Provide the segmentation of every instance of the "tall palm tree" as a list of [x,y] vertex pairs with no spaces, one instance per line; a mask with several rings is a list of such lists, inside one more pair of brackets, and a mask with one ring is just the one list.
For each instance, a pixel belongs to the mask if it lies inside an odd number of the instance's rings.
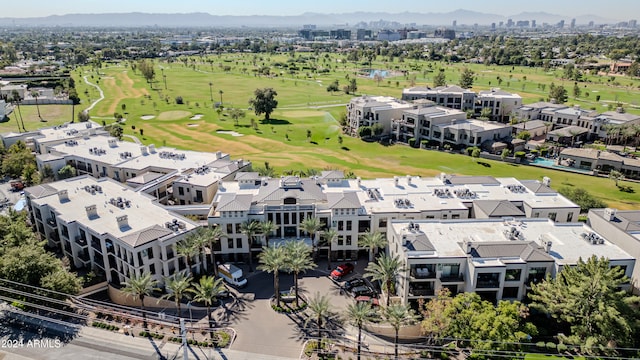
[[[20,104],[22,100],[21,96],[17,90],[12,90],[11,96],[12,100],[16,105],[22,126],[22,130],[26,132],[26,129],[24,125],[24,121],[21,114]],[[16,117],[17,121],[18,117]]]
[[394,352],[394,359],[398,359],[398,352],[399,330],[402,326],[411,324],[417,321],[417,316],[409,306],[402,304],[398,303],[386,306],[381,313],[384,320],[386,322],[393,327],[395,331]]
[[250,220],[252,221],[247,221],[242,223],[240,229],[242,234],[246,235],[248,240],[249,267],[249,272],[253,272],[253,262],[251,250],[252,244],[256,233],[260,232],[261,226],[259,222],[254,220]]
[[318,267],[311,258],[309,248],[303,241],[290,241],[285,244],[286,260],[286,267],[289,271],[294,273],[295,303],[297,308],[299,305],[299,301],[298,296],[299,292],[298,285],[299,273]]
[[212,102],[213,104],[213,96],[212,89],[213,83],[211,82],[209,82],[210,92],[210,99]]
[[407,271],[405,266],[398,256],[392,257],[386,254],[384,254],[377,258],[375,262],[369,263],[366,269],[365,276],[370,277],[374,280],[378,280],[385,284],[385,288],[387,295],[386,304],[389,306],[392,289],[392,287],[397,279],[401,276],[401,274]]
[[332,268],[331,263],[331,258],[332,246],[333,242],[339,237],[337,230],[333,228],[329,228],[328,230],[324,232],[324,236],[325,240],[324,240],[328,245],[328,260],[327,269],[329,270]]
[[34,90],[35,91],[31,91],[30,95],[35,99],[36,106],[37,108],[38,116],[41,121],[43,120],[40,113],[39,108],[38,99],[40,95],[39,92]]
[[[189,291],[194,294],[193,300],[206,304],[207,309],[208,323],[210,328],[212,328],[211,306],[215,303],[220,295],[225,289],[221,278],[216,279],[215,277],[209,276],[203,276]],[[212,339],[213,337],[213,329],[209,332]]]
[[217,264],[215,255],[214,244],[220,241],[220,240],[225,234],[220,226],[216,226],[212,227],[208,227],[204,228],[202,236],[208,240],[208,246],[210,253],[211,259],[211,263],[214,271],[214,275],[218,276],[217,269]]
[[206,253],[205,248],[209,245],[210,241],[208,237],[205,234],[205,228],[200,227],[194,235],[193,242],[194,242],[194,246],[197,250],[196,255],[198,260],[200,264],[199,274],[205,274],[207,269],[206,262]]
[[186,264],[190,274],[192,274],[192,263],[193,257],[197,255],[200,249],[197,246],[196,241],[197,233],[192,234],[176,244],[176,251],[178,255],[185,257]]
[[357,303],[348,305],[348,306],[344,314],[347,320],[354,326],[358,328],[357,353],[357,360],[360,360],[361,356],[361,334],[363,325],[372,320],[373,318],[373,312],[370,303],[366,302],[357,302]]
[[322,331],[323,325],[323,320],[328,319],[332,315],[329,297],[326,294],[322,295],[317,291],[313,298],[308,301],[308,308],[316,318],[316,322],[318,327],[318,344],[321,344]]
[[266,247],[269,247],[269,239],[270,233],[276,231],[278,228],[277,224],[276,226],[272,221],[264,221],[266,222],[261,222],[261,231],[264,235],[265,237]]
[[222,97],[223,93],[223,92],[220,88],[219,92],[220,96],[220,102],[221,106],[223,103],[223,99]]
[[157,280],[153,279],[150,272],[146,272],[139,276],[134,276],[125,282],[122,291],[129,296],[133,296],[134,301],[139,298],[141,302],[141,307],[143,319],[143,323],[145,328],[147,327],[145,307],[144,306],[144,300],[146,296],[150,296],[155,291],[161,291],[157,286]]
[[369,261],[373,261],[374,257],[374,250],[387,246],[387,242],[386,238],[383,233],[378,232],[368,231],[360,237],[358,245],[362,247],[367,248],[369,253]]
[[175,273],[173,276],[165,277],[165,287],[168,293],[161,296],[161,299],[174,299],[178,312],[178,317],[182,317],[181,308],[181,301],[184,297],[189,298],[188,292],[191,287],[191,283],[192,279],[191,275],[183,271]]
[[300,223],[300,228],[304,231],[310,234],[311,238],[314,255],[314,259],[315,257],[316,249],[316,245],[315,241],[316,233],[322,228],[322,224],[317,217],[308,217]]
[[273,273],[274,279],[274,289],[276,300],[276,305],[280,306],[279,272],[279,271],[286,267],[286,255],[284,247],[264,247],[263,250],[259,256],[259,261],[260,265],[256,269],[269,273]]

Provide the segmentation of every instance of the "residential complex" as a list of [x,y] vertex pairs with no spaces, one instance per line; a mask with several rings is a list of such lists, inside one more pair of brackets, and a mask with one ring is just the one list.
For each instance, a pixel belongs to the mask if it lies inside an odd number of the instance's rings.
[[613,170],[620,171],[626,178],[636,179],[640,179],[640,159],[633,157],[625,157],[612,152],[588,148],[568,148],[561,151],[558,157],[557,162],[567,166],[586,171],[594,171],[607,173]]
[[151,196],[134,190],[116,181],[105,177],[98,179],[85,175],[62,181],[27,188],[25,192],[31,221],[43,238],[47,240],[48,246],[59,249],[69,258],[75,267],[84,267],[104,273],[109,282],[118,284],[148,271],[162,284],[164,277],[186,268],[184,259],[176,254],[175,244],[193,232],[199,226],[192,221],[168,210],[156,202]]
[[513,178],[495,178],[488,176],[457,176],[444,174],[435,178],[424,178],[412,176],[367,180],[355,179],[346,179],[341,171],[325,171],[319,176],[310,178],[286,177],[272,179],[260,176],[256,173],[238,173],[234,182],[221,182],[209,215],[209,224],[220,226],[226,231],[227,241],[222,242],[221,254],[231,260],[245,259],[251,246],[256,253],[267,243],[262,234],[251,244],[241,230],[241,223],[248,221],[272,221],[278,229],[268,235],[271,242],[275,241],[309,239],[309,235],[302,230],[301,224],[306,217],[317,217],[324,226],[336,229],[339,235],[335,242],[331,244],[331,256],[333,260],[356,259],[361,248],[357,239],[368,231],[385,232],[392,220],[449,219],[520,217],[549,218],[558,222],[570,222],[578,220],[579,207],[541,182],[535,181],[520,181]]
[[65,143],[69,141],[101,134],[106,136],[108,132],[104,130],[102,125],[92,121],[85,122],[67,123],[61,125],[43,128],[34,131],[20,132],[12,132],[0,134],[0,139],[4,147],[7,148],[21,140],[26,146],[37,154],[44,154],[48,152],[49,147]]
[[419,299],[433,298],[439,289],[447,288],[454,295],[460,292],[475,292],[487,300],[523,300],[531,284],[540,282],[548,275],[555,277],[564,267],[575,265],[580,259],[585,260],[593,256],[608,258],[612,267],[621,267],[628,278],[634,274],[635,258],[620,247],[583,223],[564,223],[554,222],[549,219],[515,218],[506,217],[501,219],[482,219],[393,221],[387,229],[389,255],[401,257],[408,272],[397,281],[397,293],[402,302],[416,306]]

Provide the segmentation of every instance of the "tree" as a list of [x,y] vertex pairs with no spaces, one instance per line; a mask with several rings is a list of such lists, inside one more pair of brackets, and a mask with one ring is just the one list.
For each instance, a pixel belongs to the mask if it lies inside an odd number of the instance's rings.
[[109,132],[110,136],[117,138],[117,139],[122,140],[123,130],[123,128],[118,124],[112,124],[111,126],[110,124]]
[[58,178],[61,179],[67,179],[76,176],[76,170],[73,166],[69,165],[64,166],[58,170]]
[[191,275],[193,272],[193,258],[199,253],[199,249],[196,243],[196,238],[198,237],[198,233],[196,232],[190,235],[184,239],[176,243],[176,253],[184,258],[189,272]]
[[485,107],[481,109],[480,116],[479,118],[482,120],[488,120],[491,118],[492,114],[492,109],[490,108]]
[[167,294],[162,295],[160,299],[174,299],[177,309],[178,313],[178,317],[182,317],[181,308],[181,303],[182,299],[189,296],[188,294],[189,290],[190,292],[192,276],[182,271],[176,273],[169,277],[165,277],[165,287],[167,291]]
[[553,83],[551,83],[550,86],[549,98],[554,100],[558,103],[560,104],[564,103],[568,100],[567,91],[563,86],[557,86]]
[[213,269],[215,277],[218,275],[217,270],[217,265],[215,252],[214,248],[214,244],[220,241],[221,238],[225,235],[221,227],[217,226],[212,227],[207,227],[203,229],[200,236],[205,237],[208,241],[208,247],[210,252],[211,262]]
[[254,220],[250,220],[252,221],[247,221],[242,223],[240,229],[242,234],[246,235],[248,243],[249,268],[249,272],[253,272],[253,262],[251,250],[254,240],[255,235],[260,232],[261,226],[259,222]]
[[212,88],[213,84],[212,82],[208,82],[210,83],[208,84],[210,89],[210,101],[213,102],[213,95]]
[[40,94],[38,91],[34,90],[35,91],[31,91],[30,94],[35,100],[36,105],[39,119],[41,120],[39,121],[43,121],[41,114],[39,110],[38,97],[39,99]]
[[386,254],[384,254],[377,258],[375,262],[369,263],[365,271],[365,276],[370,277],[374,280],[382,281],[387,294],[387,301],[386,299],[387,306],[389,306],[390,300],[395,282],[401,275],[403,273],[407,271],[405,266],[398,256],[392,257]]
[[459,83],[460,87],[464,88],[465,89],[471,88],[475,79],[475,73],[470,69],[465,67],[461,75]]
[[[193,300],[206,304],[207,309],[208,324],[211,329],[212,327],[211,306],[215,303],[220,295],[225,289],[221,278],[216,279],[214,276],[203,276],[198,283],[194,284],[192,289],[189,290],[194,294]],[[213,338],[213,329],[210,333],[211,338]]]
[[481,151],[478,147],[474,147],[471,154],[472,157],[476,162],[479,157],[480,157]]
[[386,322],[393,327],[395,332],[394,345],[394,358],[398,359],[399,330],[402,326],[411,324],[417,321],[417,317],[411,308],[407,305],[395,303],[393,305],[388,305],[382,309],[381,314],[385,322]]
[[295,300],[296,307],[299,307],[299,293],[298,284],[299,274],[308,270],[314,269],[317,265],[312,261],[309,247],[303,241],[290,241],[285,244],[286,260],[285,266],[289,272],[293,272],[294,276]]
[[153,62],[149,60],[145,59],[139,61],[137,67],[140,71],[143,76],[152,89],[153,89],[153,81],[155,77],[155,72]]
[[573,97],[577,99],[581,94],[581,90],[577,82],[574,83],[573,92]]
[[[11,95],[11,102],[15,104],[17,108],[18,112],[18,116],[16,116],[16,121],[18,121],[18,117],[20,118],[22,125],[22,130],[26,132],[26,129],[24,125],[24,121],[21,115],[20,104],[22,100],[21,96],[17,90],[12,90]],[[20,130],[20,124],[19,122],[18,127]]]
[[566,197],[573,202],[580,206],[582,213],[586,213],[589,209],[594,208],[603,208],[607,206],[605,202],[595,197],[590,193],[586,190],[582,188],[577,188],[564,186],[558,189],[558,192]]
[[[75,274],[68,271],[60,266],[57,270],[46,275],[40,280],[40,286],[46,289],[66,294],[74,295],[79,293],[82,288],[82,279]],[[60,297],[56,294],[53,294],[52,297]]]
[[445,313],[449,307],[452,300],[450,291],[446,288],[443,288],[437,292],[436,297],[431,299],[425,303],[424,308],[421,310],[423,317],[421,324],[422,333],[430,339],[437,339],[443,337],[445,333],[448,329],[452,319]]
[[609,178],[613,180],[614,180],[616,187],[617,187],[620,180],[624,179],[624,175],[619,171],[615,170],[611,170],[609,174]]
[[25,167],[31,164],[35,165],[35,158],[30,149],[28,149],[23,141],[19,140],[8,148],[2,160],[2,172],[7,175],[13,178],[17,178],[21,176],[24,171]]
[[340,81],[336,80],[332,83],[326,87],[327,92],[331,92],[332,94],[335,92],[339,91],[339,82]]
[[372,311],[371,305],[367,302],[357,302],[354,304],[349,304],[344,314],[345,318],[349,322],[354,326],[358,328],[357,353],[357,360],[361,360],[361,335],[363,326],[367,323],[373,319]]
[[510,150],[505,148],[505,149],[502,150],[501,154],[501,158],[503,161],[509,156],[511,152]]
[[90,120],[90,116],[88,112],[85,110],[78,113],[77,118],[79,122],[86,122]]
[[237,108],[231,108],[229,111],[230,118],[231,117],[234,121],[236,126],[240,125],[239,124],[239,120],[240,118],[244,118],[246,115],[245,111],[242,110]]
[[434,78],[434,87],[437,87],[446,86],[446,76],[444,70],[445,69],[440,69],[437,73]]
[[279,227],[271,221],[260,222],[260,231],[265,237],[265,241],[266,247],[269,247],[269,237],[272,232],[276,231]]
[[317,245],[315,241],[316,233],[322,228],[322,224],[317,217],[308,217],[303,220],[299,225],[302,230],[310,234],[314,256],[315,257],[316,250]]
[[354,94],[355,94],[358,88],[357,85],[356,79],[354,78],[352,79],[351,79],[349,84],[348,87],[349,93]]
[[324,320],[330,318],[332,314],[331,309],[329,297],[326,294],[322,295],[318,292],[316,292],[313,298],[308,301],[308,308],[316,318],[316,323],[318,327],[318,344],[322,343],[321,342]]
[[548,313],[556,320],[569,326],[571,330],[570,335],[559,335],[561,341],[578,346],[582,354],[601,354],[616,355],[616,348],[634,346],[634,339],[637,339],[637,317],[637,304],[640,298],[627,292],[622,286],[629,281],[621,267],[612,267],[606,258],[597,258],[595,255],[585,261],[579,260],[577,266],[565,266],[555,278],[548,277],[540,283],[531,285],[532,289],[529,296],[532,301],[532,307]]
[[125,282],[122,291],[127,295],[132,297],[134,301],[140,298],[144,326],[146,330],[147,325],[146,320],[146,313],[144,303],[144,297],[152,295],[154,291],[161,291],[157,286],[157,280],[153,279],[151,273],[146,272],[139,276],[135,275]]
[[328,257],[327,270],[331,270],[332,266],[331,264],[331,260],[332,244],[338,239],[339,235],[336,229],[334,228],[330,228],[324,232],[324,241],[328,246]]
[[256,115],[265,114],[265,119],[267,122],[270,120],[270,116],[274,109],[277,108],[278,102],[275,98],[277,96],[277,92],[271,88],[265,88],[261,89],[256,89],[254,92],[254,98],[250,99],[249,103],[254,109]]
[[374,251],[378,249],[386,246],[388,242],[387,241],[385,235],[379,232],[374,232],[369,230],[365,234],[360,237],[359,242],[359,246],[363,247],[368,249],[369,255],[369,262],[373,261],[374,257]]
[[224,92],[222,92],[224,91],[220,89],[219,91],[220,99],[220,104],[223,105],[223,97],[222,97]]
[[531,133],[528,131],[525,130],[518,133],[517,138],[520,139],[527,141],[531,138]]
[[287,256],[285,248],[280,246],[281,247],[263,247],[263,251],[259,255],[259,265],[256,269],[269,273],[273,273],[274,281],[274,294],[276,298],[276,305],[280,307],[279,271],[283,270],[286,266]]

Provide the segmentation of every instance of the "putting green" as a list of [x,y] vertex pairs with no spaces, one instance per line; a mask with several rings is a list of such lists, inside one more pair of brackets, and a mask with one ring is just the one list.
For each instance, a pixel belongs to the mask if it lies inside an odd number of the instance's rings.
[[192,116],[192,113],[188,111],[179,110],[175,110],[173,111],[168,111],[160,113],[158,117],[156,118],[159,120],[176,120]]

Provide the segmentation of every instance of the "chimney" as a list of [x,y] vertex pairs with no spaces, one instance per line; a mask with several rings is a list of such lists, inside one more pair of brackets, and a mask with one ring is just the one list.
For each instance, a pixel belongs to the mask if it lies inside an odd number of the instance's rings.
[[217,151],[216,154],[216,159],[221,159],[222,157],[222,153],[221,151]]
[[465,250],[466,254],[470,254],[472,252],[473,246],[471,242],[469,241],[467,241],[463,244],[465,244]]
[[358,188],[359,187],[361,186],[361,177],[357,177],[356,180]]
[[111,147],[117,147],[117,140],[114,138],[108,140],[108,146]]
[[119,228],[123,231],[129,228],[128,220],[128,216],[126,215],[116,216],[117,223]]
[[96,204],[92,205],[85,206],[85,208],[87,215],[90,220],[98,217],[97,208]]
[[545,248],[545,252],[547,253],[551,253],[550,252],[552,246],[552,242],[551,240],[547,240],[544,244]]
[[67,190],[62,190],[58,191],[58,196],[61,203],[70,201]]
[[148,155],[148,150],[146,146],[141,146],[140,149],[142,155],[144,156]]
[[411,175],[406,175],[407,183],[409,185],[413,184],[412,183],[412,179]]
[[604,211],[604,218],[608,221],[614,221],[616,217],[616,209],[610,208],[605,208]]
[[394,185],[397,187],[399,183],[399,178],[398,176],[394,176]]
[[153,144],[152,144],[148,145],[148,147],[149,153],[153,153],[152,154],[156,152],[155,145]]

